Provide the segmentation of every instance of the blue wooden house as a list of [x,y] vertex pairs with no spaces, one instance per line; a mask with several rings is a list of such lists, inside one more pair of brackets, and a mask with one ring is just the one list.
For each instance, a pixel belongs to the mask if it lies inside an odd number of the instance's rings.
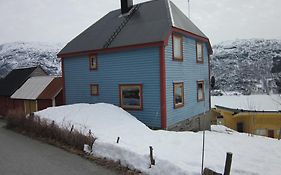
[[59,52],[58,57],[62,58],[62,67],[63,73],[66,104],[81,103],[97,103],[101,102],[114,104],[123,108],[147,125],[153,128],[161,128],[166,129],[180,122],[201,114],[210,109],[209,78],[209,55],[212,54],[212,49],[208,38],[169,0],[155,0],[133,5],[132,0],[121,0],[121,9],[115,10],[110,12],[71,41]]

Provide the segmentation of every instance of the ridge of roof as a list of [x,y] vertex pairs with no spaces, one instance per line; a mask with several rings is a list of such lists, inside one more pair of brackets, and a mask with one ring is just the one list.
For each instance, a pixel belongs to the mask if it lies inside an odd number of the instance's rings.
[[174,26],[174,21],[171,7],[171,1],[169,0],[165,0],[166,4],[167,4],[169,13],[168,13],[170,18],[169,19],[171,23],[171,26]]

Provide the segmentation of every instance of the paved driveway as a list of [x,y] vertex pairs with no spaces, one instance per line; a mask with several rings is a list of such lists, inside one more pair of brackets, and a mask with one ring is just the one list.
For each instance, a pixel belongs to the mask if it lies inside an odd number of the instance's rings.
[[0,119],[0,175],[112,175],[117,174],[80,157],[50,145],[32,139],[9,130],[3,128],[4,124]]

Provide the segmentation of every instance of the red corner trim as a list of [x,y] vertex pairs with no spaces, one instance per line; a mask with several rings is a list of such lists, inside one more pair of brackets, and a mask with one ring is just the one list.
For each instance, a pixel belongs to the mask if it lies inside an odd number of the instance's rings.
[[66,90],[65,87],[65,80],[64,65],[64,58],[61,58],[61,66],[62,74],[63,88],[63,104],[66,104],[66,100],[65,91]]
[[167,129],[167,119],[166,102],[166,77],[165,60],[165,49],[164,43],[161,47],[160,45],[160,93],[161,117],[161,128],[163,129]]

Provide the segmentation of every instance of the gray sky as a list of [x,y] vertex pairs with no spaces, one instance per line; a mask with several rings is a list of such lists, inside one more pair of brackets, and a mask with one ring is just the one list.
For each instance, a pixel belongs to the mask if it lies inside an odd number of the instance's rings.
[[[100,18],[110,11],[120,8],[120,0],[0,0],[0,43],[19,41],[63,42],[64,43],[68,42]],[[281,0],[191,0],[191,19],[210,39],[213,44],[226,40],[254,38],[273,38],[281,39]],[[186,14],[188,13],[187,0],[171,0]],[[144,2],[148,0],[134,0],[134,3]]]

